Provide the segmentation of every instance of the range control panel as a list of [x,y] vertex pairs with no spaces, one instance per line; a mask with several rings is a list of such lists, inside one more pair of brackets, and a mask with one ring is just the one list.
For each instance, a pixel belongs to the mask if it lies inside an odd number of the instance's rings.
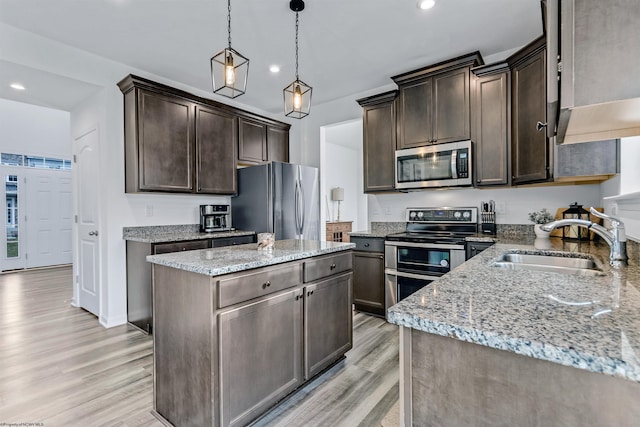
[[448,207],[442,207],[440,208],[407,208],[406,213],[406,221],[410,222],[433,223],[460,223],[473,224],[477,223],[477,207],[464,207],[460,208]]

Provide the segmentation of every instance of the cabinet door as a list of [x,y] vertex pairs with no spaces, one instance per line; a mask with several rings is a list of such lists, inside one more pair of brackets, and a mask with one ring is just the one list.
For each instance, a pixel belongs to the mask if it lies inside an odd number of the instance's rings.
[[233,194],[237,191],[236,178],[236,167],[237,133],[236,118],[230,114],[214,109],[196,105],[196,189],[197,193],[220,194]]
[[396,122],[395,101],[390,101],[385,103],[363,107],[363,158],[364,192],[372,192],[395,189],[395,171],[394,160],[396,145]]
[[433,133],[432,137],[435,143],[445,143],[470,139],[470,111],[469,88],[469,68],[464,68],[437,75],[432,78],[433,90]]
[[267,129],[267,160],[272,161],[289,162],[289,133],[288,129],[285,129],[268,126]]
[[239,135],[238,144],[238,161],[246,163],[254,164],[263,162],[266,158],[266,125],[259,122],[244,118],[238,118]]
[[549,148],[545,128],[537,129],[537,122],[546,123],[546,63],[545,54],[546,50],[542,49],[514,67],[512,71],[512,124],[513,128],[512,137],[512,182],[516,184],[545,180],[549,178]]
[[206,249],[211,247],[211,239],[200,239],[202,240],[185,241],[169,243],[160,243],[152,245],[152,254],[160,254],[184,251],[197,250],[202,249]]
[[220,417],[222,426],[244,426],[303,382],[302,369],[301,335],[302,331],[302,290],[294,290],[219,314],[219,335],[218,348],[220,359]]
[[432,78],[427,79],[405,85],[399,89],[398,133],[398,141],[397,148],[402,149],[427,145],[433,142],[432,121]]
[[192,192],[193,186],[193,113],[194,108],[192,103],[182,98],[164,95],[150,91],[140,90],[138,100],[138,174],[139,190],[151,190],[171,192]]
[[305,318],[304,346],[305,352],[305,379],[308,379],[338,359],[352,347],[352,309],[351,305],[352,285],[352,278],[353,274],[350,272],[308,285],[304,288],[305,294],[304,314]]
[[356,309],[362,311],[368,312],[379,315],[385,315],[384,269],[384,255],[381,253],[363,252],[355,251],[353,254],[353,301]]
[[508,114],[509,102],[508,70],[498,74],[479,77],[474,81],[473,124],[473,137],[475,153],[476,186],[499,185],[506,185],[509,181],[509,129]]

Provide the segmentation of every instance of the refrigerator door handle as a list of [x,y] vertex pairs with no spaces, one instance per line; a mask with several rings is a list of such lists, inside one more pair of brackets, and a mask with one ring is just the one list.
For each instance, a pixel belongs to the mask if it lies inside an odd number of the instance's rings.
[[299,215],[300,221],[300,234],[302,238],[302,235],[304,230],[305,220],[305,204],[304,189],[302,184],[302,180],[300,178],[299,183],[299,187],[300,197],[299,195],[300,203],[300,211]]
[[295,191],[294,198],[295,204],[294,209],[295,217],[296,237],[299,237],[301,233],[300,220],[299,208],[300,202],[299,197],[300,199],[299,189],[300,185],[298,179],[296,179],[295,184]]

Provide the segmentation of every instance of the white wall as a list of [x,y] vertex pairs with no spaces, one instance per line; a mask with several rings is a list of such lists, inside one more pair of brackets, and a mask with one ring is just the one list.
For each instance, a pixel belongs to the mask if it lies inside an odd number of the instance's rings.
[[[335,187],[342,187],[345,191],[345,200],[340,204],[341,220],[346,221],[353,221],[352,227],[354,231],[367,229],[368,224],[367,213],[367,198],[363,191],[362,154],[362,121],[359,119],[325,127],[321,129],[321,165],[321,204],[323,213],[322,217],[326,220],[336,220],[337,212],[337,202],[331,202],[331,189]],[[329,207],[328,214],[323,214],[327,209],[327,200]]]
[[620,184],[620,194],[626,194],[640,191],[640,136],[625,138],[621,139],[621,169],[623,173]]
[[481,201],[495,200],[497,208],[496,222],[502,224],[529,224],[527,213],[546,208],[554,215],[558,208],[568,207],[570,203],[577,202],[586,206],[602,206],[599,184],[577,186],[561,186],[521,188],[508,188],[487,190],[471,189],[436,190],[424,190],[416,192],[384,195],[369,195],[369,221],[405,221],[404,209],[408,207],[469,206],[479,207]]
[[24,154],[67,159],[71,159],[70,132],[70,116],[69,112],[22,103],[0,98],[0,131],[1,151],[14,154]]

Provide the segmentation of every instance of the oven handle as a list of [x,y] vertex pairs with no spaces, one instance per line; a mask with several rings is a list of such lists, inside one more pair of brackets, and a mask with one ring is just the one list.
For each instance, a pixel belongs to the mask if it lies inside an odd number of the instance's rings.
[[422,280],[436,280],[443,276],[432,276],[421,274],[417,274],[413,273],[403,272],[393,269],[386,268],[384,273],[393,276],[410,278]]
[[465,245],[450,244],[430,243],[400,242],[402,241],[385,241],[385,245],[389,246],[404,247],[414,247],[432,249],[440,249],[465,250]]
[[458,178],[457,169],[457,149],[453,149],[455,150],[452,150],[451,163],[451,167],[452,179],[456,179]]

